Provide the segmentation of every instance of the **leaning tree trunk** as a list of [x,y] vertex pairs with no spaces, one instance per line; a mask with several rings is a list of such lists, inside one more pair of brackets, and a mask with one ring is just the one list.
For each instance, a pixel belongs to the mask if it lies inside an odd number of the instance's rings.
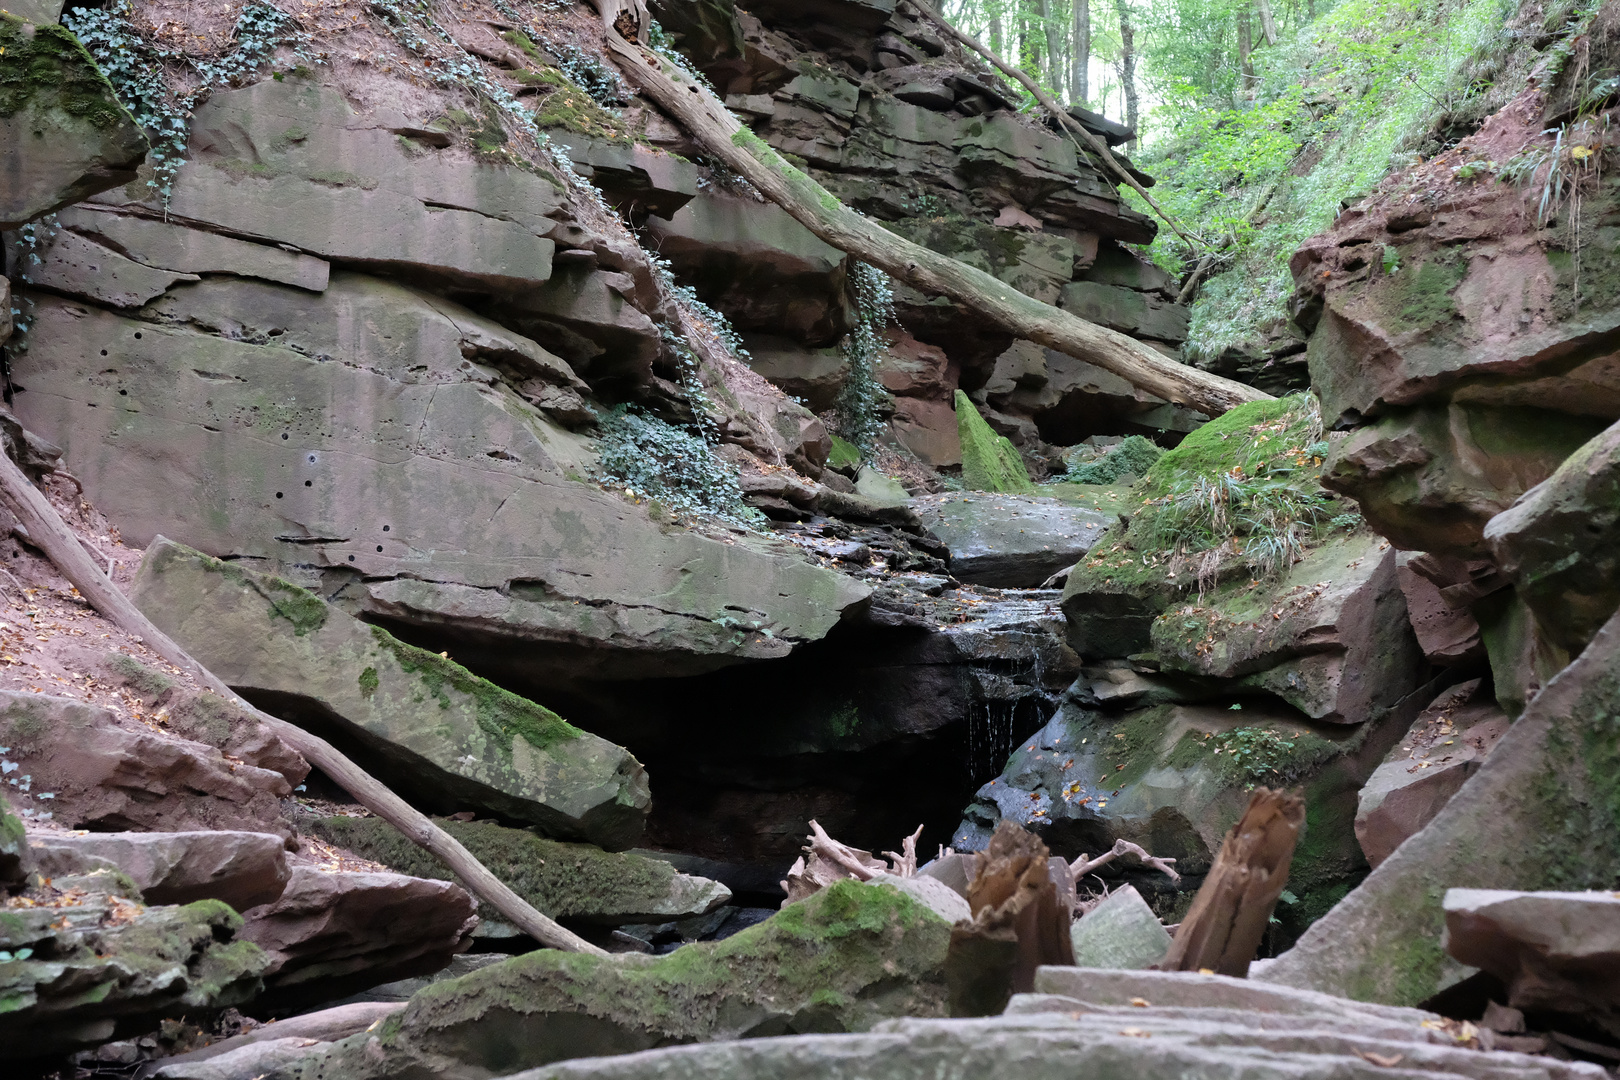
[[1120,67],[1122,87],[1126,108],[1126,125],[1133,132],[1127,148],[1134,152],[1138,143],[1139,103],[1136,74],[1137,57],[1134,43],[1135,29],[1132,12],[1128,0],[1115,0],[1120,29],[1121,45]]
[[1047,85],[1055,90],[1061,91],[1062,83],[1062,59],[1066,51],[1062,48],[1059,27],[1055,19],[1051,0],[1040,0],[1039,8],[1045,37]]
[[1277,44],[1278,34],[1274,16],[1269,0],[1256,0],[1263,35],[1268,46],[1273,46]]
[[471,892],[541,943],[564,950],[603,955],[607,954],[540,913],[483,866],[465,847],[323,739],[253,707],[161,631],[110,581],[57,512],[4,450],[0,447],[0,500],[27,530],[29,542],[41,550],[87,602],[174,667],[191,674],[203,686],[254,715],[286,743],[369,809],[447,865]]
[[1089,70],[1091,43],[1090,0],[1073,0],[1073,49],[1070,85],[1070,96],[1073,104],[1084,106],[1089,98]]
[[1099,366],[1151,393],[1214,417],[1241,403],[1270,397],[1257,389],[1172,361],[1143,344],[1027,296],[985,273],[897,236],[846,206],[737,121],[714,94],[661,58],[622,36],[627,26],[642,41],[645,33],[631,26],[637,0],[594,0],[606,26],[607,45],[633,83],[681,125],[708,153],[741,176],[825,242],[926,293],[946,296],[986,317],[1007,332]]

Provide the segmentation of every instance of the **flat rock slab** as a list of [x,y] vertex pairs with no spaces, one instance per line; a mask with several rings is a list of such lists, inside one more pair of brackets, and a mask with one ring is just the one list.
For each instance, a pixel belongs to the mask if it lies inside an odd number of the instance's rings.
[[149,904],[176,904],[208,899],[221,900],[240,912],[279,898],[290,877],[284,842],[280,835],[234,831],[191,831],[183,832],[126,832],[122,833],[34,832],[28,837],[41,875],[52,878],[109,867],[129,876]]
[[327,872],[303,865],[295,869],[283,894],[273,903],[246,911],[241,937],[262,947],[271,959],[265,974],[267,990],[282,1001],[329,1001],[374,985],[438,970],[471,944],[471,932],[477,924],[472,898],[456,884],[383,873]]
[[[1243,980],[1226,980],[1236,986],[1197,986],[1192,1004],[1163,1006],[1149,998],[1107,1005],[1049,992],[1015,996],[1004,1016],[980,1019],[889,1021],[864,1034],[809,1035],[652,1050],[624,1056],[575,1060],[519,1074],[510,1080],[732,1080],[922,1080],[942,1076],[1069,1080],[1077,1076],[1125,1080],[1238,1080],[1475,1078],[1482,1080],[1596,1080],[1607,1075],[1599,1066],[1503,1052],[1488,1053],[1462,1046],[1439,1018],[1428,1014],[1389,1016],[1367,1011],[1356,1002],[1333,998],[1311,1010],[1248,1011],[1226,994],[1241,987]],[[1060,971],[1087,973],[1082,969],[1042,968],[1037,978]]]
[[467,805],[541,826],[553,834],[626,848],[638,838],[650,800],[645,771],[627,750],[570,726],[552,712],[499,688],[438,655],[409,646],[279,578],[255,574],[162,539],[148,549],[131,596],[137,604],[205,666],[248,697],[274,698],[284,713],[319,726],[337,724],[346,736],[360,738],[388,774],[409,780],[417,796],[455,812]]
[[1482,680],[1476,679],[1450,688],[1423,711],[1405,736],[1367,780],[1359,795],[1355,826],[1357,839],[1370,864],[1376,867],[1403,842],[1433,820],[1445,804],[1478,769],[1510,725],[1510,720],[1482,686]]
[[[706,914],[731,899],[731,890],[716,880],[678,872],[667,862],[632,852],[606,852],[592,846],[544,839],[530,832],[493,823],[441,820],[438,824],[468,849],[476,859],[537,909],[552,917],[612,926],[628,923],[654,923]],[[302,828],[334,845],[403,873],[419,877],[454,880],[448,868],[381,818],[330,817],[300,824]]]
[[950,569],[959,580],[1000,588],[1036,588],[1048,578],[1078,561],[1119,518],[1100,511],[1066,504],[1058,499],[1026,495],[957,492],[917,497],[909,502],[926,528],[951,548]]
[[1444,899],[1446,951],[1458,961],[1488,971],[1508,984],[1508,1006],[1526,1011],[1587,1015],[1615,1034],[1620,1034],[1620,892],[1524,892],[1501,890],[1449,889]]
[[1171,943],[1171,936],[1134,887],[1127,885],[1114,890],[1103,902],[1072,925],[1071,939],[1076,965],[1089,968],[1126,969],[1136,970],[1148,968],[1163,958]]

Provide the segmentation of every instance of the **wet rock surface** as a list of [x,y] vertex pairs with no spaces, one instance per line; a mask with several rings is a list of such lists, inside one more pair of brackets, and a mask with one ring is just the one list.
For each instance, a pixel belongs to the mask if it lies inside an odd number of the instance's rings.
[[1031,588],[1041,586],[1047,579],[1077,562],[1118,518],[1092,509],[1067,505],[1058,499],[1013,495],[989,495],[981,492],[920,497],[911,503],[925,527],[951,549],[950,570],[959,580],[1001,588]]

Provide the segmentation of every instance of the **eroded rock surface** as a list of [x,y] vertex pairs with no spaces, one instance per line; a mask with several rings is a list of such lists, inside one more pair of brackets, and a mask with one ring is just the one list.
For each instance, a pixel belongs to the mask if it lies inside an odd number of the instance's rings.
[[283,837],[273,834],[225,831],[99,833],[38,831],[28,837],[40,874],[48,878],[88,873],[98,869],[112,869],[130,879],[146,902],[154,904],[182,904],[204,899],[220,900],[240,912],[278,899],[291,877]]
[[382,629],[368,626],[285,580],[248,571],[167,541],[150,547],[131,598],[159,625],[230,686],[311,724],[357,742],[394,777],[408,779],[420,794],[457,811],[461,802],[535,824],[558,835],[627,848],[639,837],[649,800],[645,770],[628,751],[571,726],[555,714],[475,676],[442,657],[402,643]]

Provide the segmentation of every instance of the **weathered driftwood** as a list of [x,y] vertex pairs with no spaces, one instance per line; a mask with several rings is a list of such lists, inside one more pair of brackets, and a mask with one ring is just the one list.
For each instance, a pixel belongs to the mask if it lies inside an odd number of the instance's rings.
[[1044,842],[1008,819],[1001,822],[985,850],[975,855],[974,873],[967,890],[972,921],[953,927],[946,963],[946,978],[952,1016],[978,1016],[1000,1014],[1012,993],[1032,991],[1037,966],[1074,964],[1071,937],[1073,887],[1063,860],[1052,860]]
[[1269,398],[1263,391],[1173,361],[1136,340],[1029,297],[990,275],[902,238],[852,210],[742,125],[712,92],[661,57],[622,36],[626,29],[645,39],[645,6],[638,0],[593,0],[602,16],[608,49],[632,83],[684,128],[709,155],[731,169],[827,243],[930,295],[944,296],[974,310],[1009,333],[1099,366],[1152,394],[1214,416],[1244,402]]
[[1159,870],[1171,878],[1174,883],[1179,884],[1181,877],[1173,867],[1177,859],[1155,857],[1135,843],[1121,839],[1116,841],[1111,850],[1091,859],[1083,855],[1070,864],[1071,877],[1077,884],[1085,876],[1127,854],[1137,856],[1143,865]]
[[903,853],[885,852],[892,864],[887,866],[869,852],[852,848],[830,837],[816,820],[808,822],[811,831],[802,856],[798,858],[781,884],[787,895],[783,906],[799,901],[841,880],[869,881],[878,874],[889,874],[900,877],[915,876],[917,868],[916,844],[924,826],[902,841]]
[[326,741],[251,706],[147,619],[112,583],[50,503],[6,452],[0,452],[0,500],[27,531],[29,543],[41,550],[87,602],[174,667],[191,674],[204,687],[247,710],[272,729],[280,739],[305,757],[365,806],[450,867],[472,893],[536,940],[558,949],[607,955],[533,908],[472,856],[461,844]]
[[1159,970],[1212,970],[1218,974],[1245,977],[1286,883],[1293,852],[1305,829],[1305,805],[1302,798],[1290,793],[1257,787],[1243,816],[1226,836],[1219,853],[1184,920],[1179,925],[1166,956],[1158,965]]

